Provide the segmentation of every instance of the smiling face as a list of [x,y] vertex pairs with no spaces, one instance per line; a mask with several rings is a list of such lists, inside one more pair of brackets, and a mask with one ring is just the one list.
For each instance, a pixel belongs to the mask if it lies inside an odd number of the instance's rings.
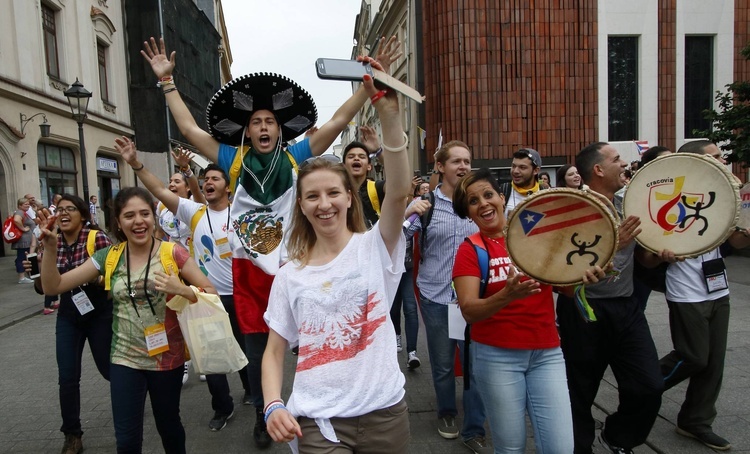
[[331,170],[323,169],[308,173],[300,183],[300,192],[298,202],[302,212],[318,236],[327,236],[345,230],[347,226],[347,212],[352,202],[351,193],[345,189],[344,183],[339,175]]
[[572,165],[566,172],[564,177],[565,181],[565,187],[577,189],[581,186],[581,178],[576,167]]
[[615,148],[610,145],[604,145],[599,151],[604,160],[595,165],[594,170],[597,175],[601,177],[603,186],[614,193],[623,187],[625,183],[622,175],[627,167],[627,163],[623,160]]
[[530,158],[523,157],[525,158],[513,158],[511,166],[511,176],[514,184],[520,188],[529,189],[535,185],[535,177],[540,170],[534,166]]
[[204,196],[208,204],[220,201],[224,198],[228,198],[229,190],[228,186],[221,172],[214,170],[208,170],[205,175],[203,187]]
[[187,198],[189,190],[184,176],[180,173],[176,173],[172,175],[169,181],[168,189],[173,193],[177,195],[182,198]]
[[274,151],[277,145],[280,135],[280,127],[277,122],[275,117],[271,111],[267,110],[259,110],[253,113],[249,121],[246,133],[246,137],[250,139],[254,148],[261,153],[270,153]]
[[352,148],[345,154],[343,163],[350,175],[356,180],[366,177],[371,168],[368,158],[368,154],[366,150],[356,147],[358,148]]
[[439,172],[443,174],[443,183],[455,188],[461,178],[471,171],[471,155],[469,150],[460,146],[453,146],[448,151],[448,156],[445,162],[437,162],[437,168]]
[[78,207],[69,200],[62,200],[58,205],[55,213],[58,217],[57,224],[60,230],[64,234],[74,234],[80,231],[83,226],[83,217]]
[[490,236],[496,236],[501,232],[505,224],[504,209],[505,205],[505,201],[503,196],[497,193],[490,183],[484,180],[480,180],[467,187],[466,191],[466,199],[468,203],[468,214],[483,234]]
[[117,218],[118,225],[129,242],[142,245],[150,242],[154,232],[155,221],[153,207],[143,199],[137,196],[131,196],[123,205]]

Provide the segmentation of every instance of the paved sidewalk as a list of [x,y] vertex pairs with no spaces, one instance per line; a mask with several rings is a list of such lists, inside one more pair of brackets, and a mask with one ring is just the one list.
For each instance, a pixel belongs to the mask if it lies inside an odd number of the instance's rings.
[[[35,294],[31,285],[17,284],[11,257],[0,259],[0,322],[0,453],[36,453],[59,452],[63,442],[60,425],[54,341],[55,315],[41,316],[42,296]],[[714,426],[717,432],[732,441],[734,452],[750,452],[750,292],[750,258],[731,257],[727,259],[730,276],[733,306],[724,385],[718,404],[718,417]],[[252,407],[236,405],[234,417],[221,432],[212,432],[206,427],[212,414],[208,389],[193,373],[182,391],[181,415],[188,436],[188,453],[240,453],[257,451],[251,438],[255,416]],[[405,371],[407,398],[410,410],[411,436],[410,453],[468,453],[459,440],[445,441],[437,435],[434,396],[422,325],[418,342],[422,367],[414,371]],[[100,377],[86,348],[81,385],[82,395],[81,403],[85,454],[110,453],[115,451],[108,383]],[[665,393],[660,415],[646,445],[636,449],[635,453],[709,453],[714,451],[674,433],[674,424],[685,389],[684,384]],[[660,356],[671,349],[668,325],[668,311],[661,294],[654,294],[649,303],[647,314]],[[616,408],[617,396],[613,375],[607,372],[596,401],[595,415],[601,420]],[[147,401],[144,434],[144,452],[163,452]],[[287,396],[292,382],[294,356],[288,355],[285,379]],[[235,401],[242,398],[242,387],[236,374],[229,379]],[[264,452],[275,453],[290,452],[285,445],[276,445]],[[534,452],[533,439],[529,438],[526,452]],[[398,358],[405,364],[406,356],[403,351]],[[461,379],[457,379],[457,390],[461,390]],[[597,446],[594,452],[605,452]]]

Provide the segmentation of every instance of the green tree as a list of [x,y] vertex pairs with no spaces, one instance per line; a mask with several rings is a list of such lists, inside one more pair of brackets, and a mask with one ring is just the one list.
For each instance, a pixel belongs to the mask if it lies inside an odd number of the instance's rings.
[[[727,92],[718,91],[715,98],[718,105],[718,110],[711,109],[704,111],[705,118],[712,122],[713,131],[697,131],[699,137],[705,137],[719,145],[721,149],[731,153],[727,160],[731,162],[740,162],[746,167],[750,165],[750,81],[736,81],[726,86]],[[739,52],[745,59],[750,60],[750,43]]]

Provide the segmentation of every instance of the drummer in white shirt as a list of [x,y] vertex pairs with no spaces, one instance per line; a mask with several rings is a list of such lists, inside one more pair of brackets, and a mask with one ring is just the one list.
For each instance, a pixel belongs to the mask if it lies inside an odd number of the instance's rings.
[[[717,414],[716,405],[722,383],[730,312],[728,284],[726,270],[719,247],[700,256],[669,264],[666,275],[666,298],[670,313],[670,329],[674,350],[659,360],[666,390],[689,378],[685,399],[678,414],[676,433],[694,439],[713,449],[726,451],[732,447],[729,441],[714,433],[712,425]],[[685,143],[677,153],[692,153],[712,156],[720,162],[726,164],[718,147],[707,139]],[[728,241],[733,248],[747,247],[749,243],[747,230],[733,232]],[[648,253],[651,265],[655,266],[662,261],[657,255]]]

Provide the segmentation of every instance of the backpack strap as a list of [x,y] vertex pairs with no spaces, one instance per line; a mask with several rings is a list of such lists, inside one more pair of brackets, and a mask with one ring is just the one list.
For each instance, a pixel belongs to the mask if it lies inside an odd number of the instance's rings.
[[117,265],[122,254],[125,249],[127,242],[123,242],[116,245],[112,245],[106,256],[105,263],[104,286],[107,291],[111,290],[111,279],[113,272]]
[[91,229],[88,234],[87,236],[87,240],[86,244],[87,250],[89,257],[93,256],[96,251],[95,246],[96,248],[96,235],[98,231],[98,230]]
[[160,260],[163,267],[166,272],[171,274],[176,273],[178,274],[180,270],[178,265],[174,257],[174,253],[175,243],[162,241],[160,248]]
[[[489,276],[489,256],[487,244],[479,232],[478,232],[464,239],[472,245],[475,251],[480,269],[480,284],[479,297],[483,299],[488,282]],[[469,391],[471,379],[470,345],[471,341],[471,324],[467,323],[464,333],[464,361],[463,365],[464,377],[464,389]]]
[[380,218],[380,204],[377,192],[376,185],[375,181],[371,180],[366,181],[367,187],[366,185],[368,197],[375,212]]
[[[231,194],[235,194],[236,187],[242,168],[242,159],[249,150],[249,146],[245,145],[242,149],[238,147],[228,173],[230,184],[229,186]],[[291,153],[285,149],[284,151],[292,166],[295,173],[298,173],[298,166],[296,161]]]
[[424,262],[424,256],[426,241],[427,228],[430,222],[433,215],[435,202],[435,195],[434,191],[431,191],[426,194],[422,194],[421,198],[430,202],[430,206],[428,210],[420,216],[421,231],[419,240],[420,258],[420,263]]

